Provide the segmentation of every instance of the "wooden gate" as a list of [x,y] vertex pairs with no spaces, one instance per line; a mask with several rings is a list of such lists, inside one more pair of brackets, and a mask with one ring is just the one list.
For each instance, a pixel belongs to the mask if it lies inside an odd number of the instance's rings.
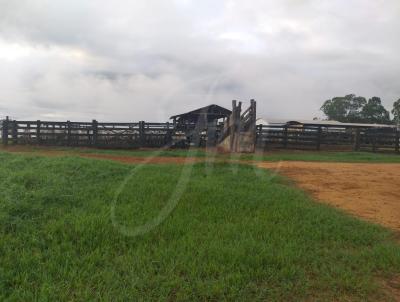
[[249,108],[242,113],[241,112],[242,102],[237,103],[235,99],[232,103],[232,113],[226,121],[223,128],[222,134],[220,137],[218,147],[219,151],[226,152],[244,152],[251,153],[255,151],[256,143],[256,101],[251,99]]

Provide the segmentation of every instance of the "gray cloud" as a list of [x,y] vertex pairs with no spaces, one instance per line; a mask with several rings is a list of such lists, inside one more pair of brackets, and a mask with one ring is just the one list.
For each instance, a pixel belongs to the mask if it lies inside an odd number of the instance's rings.
[[301,0],[271,1],[255,0],[246,2],[237,0],[213,1],[175,0],[171,1],[39,0],[24,0],[16,1],[0,0],[0,113],[23,118],[125,120],[165,120],[172,114],[213,103],[229,107],[232,99],[248,100],[254,98],[259,101],[258,111],[261,116],[283,118],[310,118],[321,114],[318,110],[323,101],[334,96],[354,93],[368,97],[380,95],[389,109],[400,96],[398,77],[400,70],[400,4],[397,0],[376,1],[354,0],[325,1]]

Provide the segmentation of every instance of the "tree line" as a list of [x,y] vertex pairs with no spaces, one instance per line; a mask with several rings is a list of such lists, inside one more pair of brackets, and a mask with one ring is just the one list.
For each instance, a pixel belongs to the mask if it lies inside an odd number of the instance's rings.
[[367,100],[366,98],[352,94],[350,94],[343,97],[336,97],[329,100],[325,101],[320,110],[326,115],[329,120],[335,120],[340,122],[355,123],[366,123],[389,124],[400,124],[400,99],[395,102],[391,111],[393,118],[391,119],[390,113],[384,106],[380,98],[378,97],[373,97]]

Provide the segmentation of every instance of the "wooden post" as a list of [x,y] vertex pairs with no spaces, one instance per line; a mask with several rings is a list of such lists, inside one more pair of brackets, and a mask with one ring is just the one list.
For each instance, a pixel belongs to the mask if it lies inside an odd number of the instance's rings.
[[18,144],[18,122],[15,120],[14,119],[12,126],[12,137],[13,143],[14,145]]
[[235,107],[235,111],[233,125],[233,133],[232,131],[233,138],[232,136],[233,142],[233,147],[231,150],[231,152],[239,152],[240,146],[240,142],[241,122],[241,110],[242,102],[239,102],[237,106]]
[[98,132],[98,122],[96,120],[92,120],[92,145],[97,146]]
[[211,149],[215,147],[216,145],[216,136],[217,120],[207,121],[207,143],[206,147]]
[[360,149],[360,134],[361,136],[360,130],[358,127],[356,130],[355,128],[354,139],[354,143],[353,150],[355,151],[359,151]]
[[319,151],[321,149],[322,133],[322,126],[318,126],[317,134],[316,149],[317,150]]
[[232,113],[229,119],[228,120],[228,127],[230,134],[230,152],[233,152],[234,148],[235,138],[235,125],[237,105],[236,104],[236,100],[232,100]]
[[144,147],[145,145],[145,123],[144,121],[140,121],[139,124],[139,138],[140,144],[139,142],[139,147]]
[[24,135],[27,143],[30,144],[32,143],[32,139],[31,124],[29,121],[27,124],[27,130],[26,128],[25,133]]
[[283,147],[286,149],[288,146],[288,125],[286,125],[284,126],[283,137],[284,135],[283,140]]
[[257,135],[256,122],[257,118],[256,101],[253,99],[250,100],[251,106],[251,113],[250,111],[251,117],[251,132],[252,146],[250,152],[255,152],[256,146]]
[[2,128],[2,139],[3,145],[8,145],[8,131],[9,123],[9,119],[8,115],[4,121],[3,119]]
[[[263,124],[259,124],[261,125],[256,125],[256,130],[257,128],[256,135],[256,147],[261,145],[262,141],[262,134]],[[260,146],[263,148],[264,148],[264,146]]]
[[167,122],[166,129],[167,129],[166,131],[166,135],[164,143],[165,146],[170,146],[172,142],[172,131],[170,129],[170,124],[171,123]]
[[195,128],[192,133],[192,144],[196,147],[200,147],[202,142],[202,132],[207,126],[207,112],[204,112],[199,115],[198,116]]
[[39,120],[37,120],[36,133],[36,140],[37,144],[39,144],[40,146],[41,142],[41,121]]
[[70,146],[71,144],[71,123],[68,119],[67,124],[67,145]]
[[373,133],[372,140],[372,151],[375,152],[377,151],[377,148],[376,143],[377,137],[375,129],[372,129],[372,135]]

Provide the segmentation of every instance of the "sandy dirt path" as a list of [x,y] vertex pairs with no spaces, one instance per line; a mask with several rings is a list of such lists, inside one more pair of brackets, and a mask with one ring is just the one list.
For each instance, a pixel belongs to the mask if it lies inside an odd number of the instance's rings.
[[120,156],[104,154],[82,153],[78,156],[89,158],[103,159],[112,160],[124,163],[131,164],[142,164],[140,163],[149,164],[178,164],[193,163],[202,161],[205,159],[191,157],[185,158],[187,157],[146,157],[124,156]]
[[308,192],[319,201],[345,210],[357,216],[373,222],[379,223],[390,228],[400,231],[400,164],[376,164],[354,163],[332,163],[310,162],[281,162],[278,167],[278,163],[269,163],[263,162],[256,165],[260,167],[271,169],[277,169],[278,172],[294,180],[298,186]]

